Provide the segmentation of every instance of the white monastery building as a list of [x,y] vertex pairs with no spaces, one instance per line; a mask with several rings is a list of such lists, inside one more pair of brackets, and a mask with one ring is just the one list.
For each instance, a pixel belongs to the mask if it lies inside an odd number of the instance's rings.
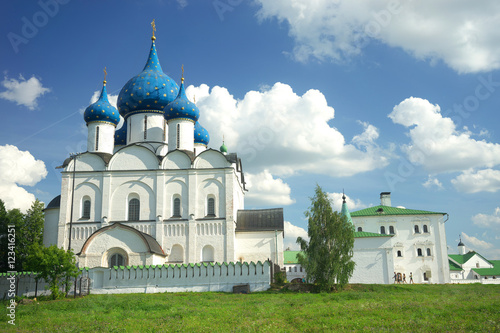
[[[448,214],[444,213],[410,209],[399,207],[391,207],[391,192],[382,192],[380,196],[381,204],[376,206],[349,213],[344,195],[341,213],[354,225],[354,239],[353,260],[356,265],[353,275],[349,281],[351,283],[365,283],[386,284],[395,283],[399,277],[402,281],[403,274],[409,284],[411,273],[414,283],[450,283],[450,272],[444,223],[448,220]],[[285,266],[288,281],[305,278],[306,274],[296,260],[296,251],[285,251]]]
[[[235,153],[229,153],[224,144],[217,150],[209,148],[209,133],[199,123],[200,112],[195,103],[187,98],[182,77],[180,86],[163,72],[158,57],[153,34],[149,56],[143,71],[129,80],[120,91],[116,109],[108,101],[105,80],[99,99],[85,110],[84,116],[88,129],[88,151],[66,159],[63,165],[61,195],[53,199],[45,209],[44,244],[74,249],[80,267],[105,267],[143,265],[160,265],[172,263],[231,262],[253,262],[270,260],[283,267],[283,248],[284,226],[282,209],[244,210],[245,184],[242,162]],[[121,115],[123,126],[117,130]]]

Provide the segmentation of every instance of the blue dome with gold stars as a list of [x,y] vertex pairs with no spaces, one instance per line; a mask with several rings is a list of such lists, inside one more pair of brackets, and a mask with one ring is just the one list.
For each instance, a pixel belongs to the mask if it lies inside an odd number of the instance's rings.
[[115,133],[114,138],[115,142],[115,146],[118,145],[126,145],[127,128],[127,124],[126,121],[124,121],[121,128],[116,130]]
[[196,122],[194,128],[194,143],[202,144],[206,146],[209,142],[210,141],[210,137],[208,131],[198,122]]
[[106,81],[104,81],[103,87],[100,96],[96,102],[87,107],[84,113],[84,119],[87,124],[91,122],[105,122],[110,123],[116,126],[120,119],[120,117],[117,109],[109,103],[106,88]]
[[156,39],[152,37],[152,44],[148,60],[142,72],[128,81],[120,92],[118,99],[117,105],[121,115],[125,118],[136,113],[154,112],[163,114],[163,109],[176,98],[179,90],[177,83],[163,72],[158,58],[154,40]]
[[183,80],[184,80],[182,77],[182,81],[177,98],[166,106],[165,111],[165,117],[167,121],[174,119],[187,119],[197,123],[200,114],[199,110],[194,103],[189,101],[186,95]]

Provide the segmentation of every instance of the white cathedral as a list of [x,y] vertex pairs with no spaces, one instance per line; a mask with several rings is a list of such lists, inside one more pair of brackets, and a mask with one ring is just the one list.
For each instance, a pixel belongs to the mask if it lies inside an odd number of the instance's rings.
[[[235,153],[229,153],[224,143],[219,150],[208,148],[209,132],[199,124],[200,110],[186,96],[183,76],[179,85],[162,71],[157,54],[154,33],[149,56],[143,71],[129,80],[120,91],[117,103],[118,110],[108,102],[105,80],[99,99],[85,110],[84,116],[88,129],[87,152],[70,157],[63,163],[61,194],[52,200],[45,210],[44,244],[73,249],[80,267],[105,267],[178,263],[271,261],[283,267],[283,248],[284,226],[282,209],[244,210],[245,184],[242,162]],[[116,130],[121,115],[124,126]]]

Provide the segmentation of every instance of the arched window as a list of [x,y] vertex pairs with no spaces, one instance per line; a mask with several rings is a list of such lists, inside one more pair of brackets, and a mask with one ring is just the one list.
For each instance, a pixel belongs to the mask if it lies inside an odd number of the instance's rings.
[[128,219],[130,221],[139,221],[140,213],[139,215],[140,209],[140,203],[139,199],[135,198],[133,198],[129,200]]
[[176,197],[173,202],[173,217],[181,217],[181,202],[180,198]]
[[427,253],[427,256],[431,256],[431,249],[429,248],[426,249]]
[[297,272],[297,267],[295,265],[294,269],[294,272]]
[[424,233],[428,233],[428,226],[424,224],[423,227],[423,231]]
[[415,225],[414,227],[414,231],[416,234],[420,233],[418,225]]
[[417,256],[419,256],[419,257],[423,256],[422,250],[423,249],[419,248],[417,250]]
[[95,147],[96,152],[99,148],[99,126],[97,126],[96,129]]
[[292,270],[292,267],[289,267],[289,272],[293,271]]
[[397,251],[397,256],[400,257],[402,257],[402,251],[400,250]]
[[357,230],[358,232],[362,232],[362,227],[358,227]]
[[109,267],[120,266],[124,266],[125,262],[124,257],[120,254],[116,253],[112,255],[109,260]]
[[389,232],[392,236],[393,234],[394,236],[395,232],[394,226],[389,226]]
[[202,262],[213,262],[214,260],[214,249],[212,246],[208,245],[206,245],[202,250]]
[[380,228],[380,233],[382,234],[386,234],[385,228],[386,227],[382,226]]
[[91,201],[89,199],[85,199],[83,202],[82,218],[84,218],[89,219],[90,217],[91,205]]
[[215,199],[211,197],[207,199],[207,216],[214,217],[215,217]]

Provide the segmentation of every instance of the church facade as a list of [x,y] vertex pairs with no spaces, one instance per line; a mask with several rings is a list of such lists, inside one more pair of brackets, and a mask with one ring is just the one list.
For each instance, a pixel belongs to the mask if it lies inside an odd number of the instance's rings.
[[[284,226],[282,209],[244,210],[245,180],[241,160],[236,153],[229,153],[224,143],[219,150],[209,148],[209,132],[199,123],[200,111],[186,95],[183,76],[180,86],[163,72],[158,57],[153,34],[149,56],[143,71],[129,80],[120,92],[116,108],[109,103],[105,80],[99,99],[85,110],[84,117],[88,130],[87,152],[70,157],[63,163],[61,194],[49,203],[45,210],[44,244],[66,248],[71,247],[76,254],[80,267],[104,267],[146,265],[160,265],[172,263],[231,262],[252,262],[270,260],[282,267]],[[117,130],[121,117],[124,124]]]

